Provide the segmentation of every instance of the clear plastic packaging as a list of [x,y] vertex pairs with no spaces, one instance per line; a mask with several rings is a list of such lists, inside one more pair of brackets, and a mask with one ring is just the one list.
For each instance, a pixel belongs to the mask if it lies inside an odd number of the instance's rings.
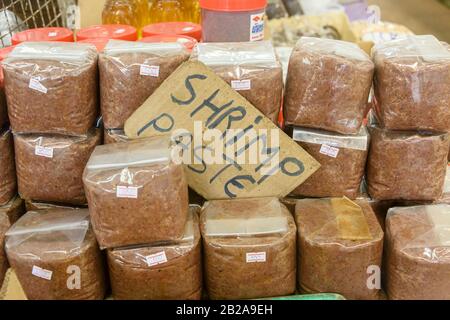
[[49,210],[53,210],[57,209],[58,210],[62,209],[67,210],[75,210],[83,208],[81,207],[71,206],[62,204],[52,203],[41,202],[31,201],[25,201],[26,212],[30,211]]
[[16,273],[22,287],[29,300],[100,300],[104,298],[105,292],[105,279],[103,258],[92,231],[90,227],[88,210],[59,210],[53,211],[29,212],[19,219],[6,234],[6,250],[9,262]]
[[274,47],[269,41],[263,41],[259,42],[233,43],[202,43],[197,45],[194,50],[191,59],[200,61],[212,69],[234,89],[250,102],[254,106],[275,123],[277,123],[281,107],[283,91],[283,73],[281,64],[277,59]]
[[445,179],[450,141],[450,134],[439,133],[387,131],[373,126],[370,130],[371,136],[371,144],[367,168],[367,180],[369,193],[374,200],[412,200],[435,201],[441,198]]
[[444,185],[444,192],[442,198],[438,201],[441,203],[445,203],[450,205],[450,163],[449,166],[447,168],[447,172]]
[[13,131],[19,133],[55,133],[71,135],[85,135],[93,125],[97,116],[98,95],[97,52],[94,46],[86,44],[54,42],[28,42],[17,46],[3,63],[5,74],[5,88],[8,104],[9,117]]
[[364,175],[370,140],[368,132],[366,127],[362,127],[358,135],[343,135],[311,129],[294,128],[293,135],[294,140],[321,164],[321,168],[294,191],[293,195],[305,197],[315,197],[319,198],[328,197],[341,197],[345,196],[351,199],[356,199],[360,194],[360,187],[362,179]]
[[0,206],[4,205],[10,201],[16,194],[17,189],[14,156],[13,138],[10,129],[2,132],[0,127]]
[[155,138],[135,140],[128,143],[114,144],[97,147],[87,164],[83,177],[85,188],[90,210],[93,227],[101,248],[114,248],[182,239],[188,215],[188,187],[183,166],[173,162],[170,136],[164,136]]
[[99,59],[100,77],[101,107],[104,123],[106,129],[120,129],[124,127],[125,122],[154,92],[181,64],[189,58],[189,54],[184,46],[179,43],[151,43],[111,40],[105,48]]
[[5,240],[5,235],[8,230],[20,217],[24,212],[24,207],[23,200],[17,197],[4,206],[0,206],[0,288],[2,288],[2,284],[5,277],[6,272],[8,268],[8,263],[5,251],[4,252]]
[[302,291],[306,293],[335,292],[342,295],[349,299],[361,299],[366,300],[379,298],[380,290],[368,288],[369,268],[374,266],[381,268],[383,249],[383,240],[384,234],[372,209],[368,202],[364,200],[351,201],[347,198],[333,198],[329,199],[307,199],[298,201],[296,207],[296,219],[298,230],[299,284]]
[[123,129],[111,129],[109,130],[105,129],[104,134],[104,144],[108,144],[119,143],[128,142],[129,140],[125,133]]
[[113,296],[114,300],[200,300],[202,296],[202,274],[201,241],[198,216],[199,207],[191,207],[183,238],[178,241],[144,245],[142,246],[108,250],[108,262]]
[[449,106],[450,96],[450,46],[441,43],[433,36],[410,36],[405,38],[380,44],[373,49],[373,55],[376,67],[376,73],[374,82],[376,98],[376,107],[379,118],[384,127],[393,130],[426,130],[442,132],[450,132],[450,110]]
[[203,208],[200,223],[204,246],[204,253],[205,279],[209,297],[214,300],[222,300],[249,299],[289,295],[294,293],[296,288],[296,229],[294,220],[288,209],[275,198],[263,198],[259,199],[244,199],[213,201],[207,202]]
[[40,135],[36,134],[15,134],[14,139],[19,193],[23,199],[30,200],[72,204],[75,205],[82,205],[86,204],[86,199],[82,179],[83,170],[87,163],[91,154],[97,145],[101,144],[101,130],[95,129],[86,136]]
[[386,289],[389,299],[394,300],[450,300],[450,205],[441,204],[437,205],[397,208],[390,209],[387,218],[385,272]]
[[297,44],[291,56],[286,87],[284,112],[287,125],[291,125],[319,129],[346,134],[357,134],[362,126],[363,120],[368,111],[368,99],[372,84],[374,65],[369,56],[355,44],[337,40],[302,37]]

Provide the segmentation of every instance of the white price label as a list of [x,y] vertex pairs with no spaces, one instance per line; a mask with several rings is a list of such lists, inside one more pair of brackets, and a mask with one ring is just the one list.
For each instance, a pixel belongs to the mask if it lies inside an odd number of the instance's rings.
[[246,262],[249,263],[261,263],[266,262],[266,252],[261,252],[257,253],[247,253],[246,256]]
[[155,66],[141,65],[140,68],[140,75],[144,76],[159,77],[160,72],[160,68],[159,66]]
[[166,254],[164,251],[151,255],[147,256],[146,259],[148,266],[153,266],[163,264],[168,262]]
[[338,158],[337,157],[339,153],[339,149],[334,147],[328,146],[330,145],[323,145],[321,146],[320,153],[334,158]]
[[37,266],[33,266],[32,270],[32,274],[37,277],[47,280],[51,280],[52,276],[52,271],[51,271],[44,269],[41,268]]
[[36,145],[35,148],[35,155],[48,158],[53,158],[54,156],[54,149],[49,147],[45,147]]
[[234,80],[232,81],[231,82],[231,86],[234,90],[239,91],[243,91],[250,90],[251,88],[251,80]]
[[41,84],[39,80],[35,78],[31,78],[29,84],[29,88],[42,93],[47,94],[48,90],[46,87]]
[[259,41],[264,39],[264,17],[265,13],[263,11],[262,13],[256,14],[250,16],[250,41]]
[[117,198],[122,198],[137,199],[138,197],[138,188],[136,187],[118,186],[117,185],[116,194]]

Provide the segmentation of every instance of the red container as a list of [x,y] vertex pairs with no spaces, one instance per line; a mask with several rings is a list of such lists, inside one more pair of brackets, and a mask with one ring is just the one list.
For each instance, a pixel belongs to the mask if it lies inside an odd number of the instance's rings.
[[147,37],[159,35],[179,35],[188,36],[200,41],[202,36],[202,27],[198,24],[187,22],[167,22],[163,23],[158,23],[149,25],[143,28],[143,37]]
[[102,52],[106,46],[110,39],[106,38],[95,38],[91,39],[88,39],[77,41],[79,43],[85,43],[92,44],[96,46],[98,52]]
[[31,42],[29,41],[36,42],[48,41],[67,42],[74,42],[74,36],[73,32],[69,29],[66,28],[52,27],[49,28],[42,28],[32,29],[17,33],[12,36],[12,44],[15,45],[19,44],[23,42]]
[[185,46],[187,50],[192,51],[192,50],[198,42],[197,40],[193,38],[188,36],[176,35],[160,35],[156,36],[146,37],[140,40],[140,42],[155,43],[172,43],[177,42]]
[[78,41],[90,39],[94,39],[103,38],[119,40],[136,41],[138,37],[136,28],[126,25],[98,25],[85,28],[78,31],[76,36]]

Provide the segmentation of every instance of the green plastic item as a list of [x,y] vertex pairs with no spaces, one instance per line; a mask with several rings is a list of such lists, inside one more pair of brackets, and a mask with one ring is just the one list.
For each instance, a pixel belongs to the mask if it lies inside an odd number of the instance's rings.
[[281,297],[277,297],[265,299],[258,299],[261,300],[278,300],[283,301],[281,300],[287,301],[291,300],[292,301],[323,301],[328,300],[326,301],[341,300],[346,300],[344,297],[338,294],[314,294],[310,295],[297,295]]

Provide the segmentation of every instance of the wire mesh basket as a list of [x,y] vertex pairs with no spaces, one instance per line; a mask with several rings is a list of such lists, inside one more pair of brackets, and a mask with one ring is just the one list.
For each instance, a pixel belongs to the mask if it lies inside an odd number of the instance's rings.
[[3,47],[11,44],[11,37],[14,33],[28,29],[44,27],[67,27],[67,8],[76,0],[0,0],[0,46]]

